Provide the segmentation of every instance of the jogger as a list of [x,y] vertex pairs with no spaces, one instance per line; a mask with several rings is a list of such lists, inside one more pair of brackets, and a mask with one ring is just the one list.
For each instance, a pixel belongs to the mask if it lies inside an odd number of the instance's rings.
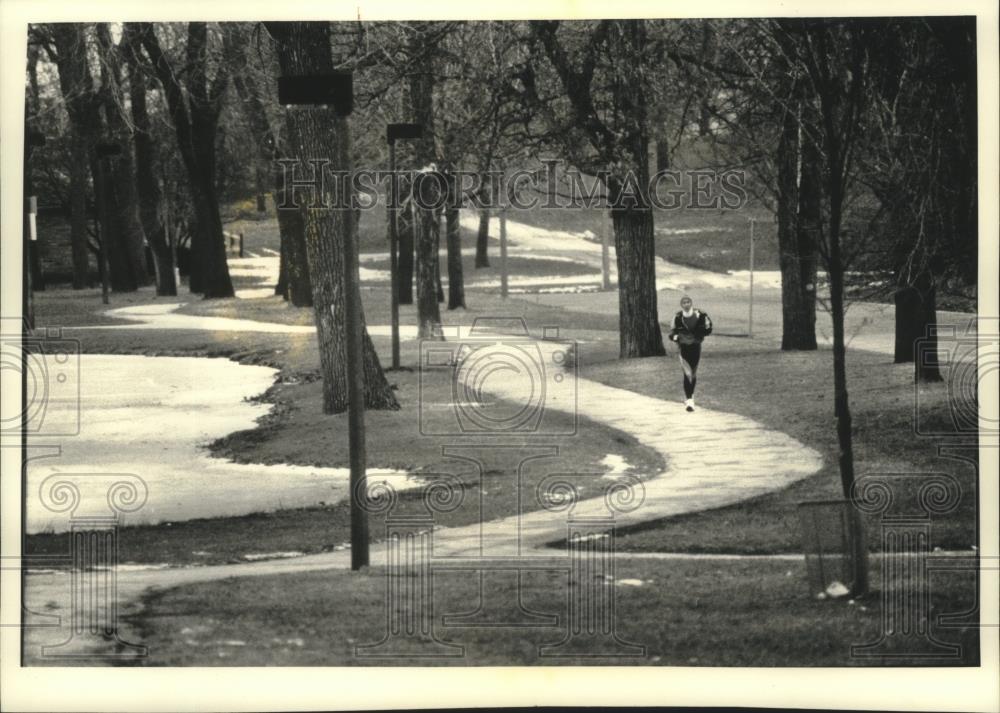
[[670,340],[678,344],[680,360],[683,372],[683,383],[686,410],[690,412],[694,411],[694,393],[697,382],[697,370],[700,359],[702,340],[712,332],[712,322],[706,313],[694,308],[691,298],[686,295],[680,301],[682,309],[675,314],[672,326],[668,336]]

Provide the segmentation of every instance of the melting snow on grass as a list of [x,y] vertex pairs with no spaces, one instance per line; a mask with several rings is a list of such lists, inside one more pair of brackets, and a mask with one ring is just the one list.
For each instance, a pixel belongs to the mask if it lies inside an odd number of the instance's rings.
[[[268,367],[242,365],[225,359],[120,355],[82,355],[80,359],[80,401],[50,401],[47,416],[65,422],[65,411],[80,408],[80,434],[62,440],[60,458],[34,458],[28,461],[27,532],[63,531],[69,527],[69,513],[47,509],[41,497],[43,482],[54,474],[73,483],[81,495],[73,516],[111,515],[108,505],[108,487],[118,480],[116,473],[141,478],[149,492],[146,501],[137,511],[124,516],[125,524],[167,522],[335,503],[347,497],[349,469],[281,464],[272,465],[235,463],[211,457],[203,447],[218,438],[237,431],[254,428],[258,419],[270,412],[271,405],[250,401],[273,385],[277,371]],[[400,471],[369,469],[368,476],[371,481],[388,481],[397,490],[415,487],[421,482]]]

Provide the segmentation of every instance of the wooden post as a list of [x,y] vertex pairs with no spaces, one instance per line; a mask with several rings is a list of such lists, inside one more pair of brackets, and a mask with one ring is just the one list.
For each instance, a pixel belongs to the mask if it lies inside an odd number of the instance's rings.
[[750,218],[750,235],[749,258],[749,303],[748,326],[748,337],[752,339],[753,333],[753,299],[754,277],[754,253],[755,231],[755,218]]
[[[358,235],[353,221],[358,220],[354,210],[345,212],[346,229],[344,239],[343,261],[346,317],[345,322],[347,340],[346,359],[348,390],[348,410],[351,507],[351,569],[356,570],[369,565],[369,538],[368,517],[365,501],[367,497],[366,475],[365,410],[365,380],[363,368],[363,330],[360,287]],[[334,130],[343,134],[343,140],[338,142],[338,154],[334,168],[347,168],[350,164],[350,129],[345,115],[338,113],[334,121]]]
[[500,257],[501,279],[501,297],[505,299],[508,295],[508,277],[507,254],[507,238],[506,215],[506,207],[501,207],[499,214],[500,236]]

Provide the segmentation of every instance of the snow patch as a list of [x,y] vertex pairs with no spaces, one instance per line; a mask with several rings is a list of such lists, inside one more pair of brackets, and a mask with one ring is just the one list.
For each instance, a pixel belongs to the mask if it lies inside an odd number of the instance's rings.
[[[62,457],[30,459],[27,470],[27,532],[65,531],[69,526],[70,513],[56,513],[46,508],[39,494],[44,479],[62,473],[79,488],[81,498],[73,516],[108,515],[107,489],[116,480],[99,474],[133,474],[145,482],[149,495],[140,510],[122,516],[125,524],[173,522],[197,518],[240,515],[277,509],[336,503],[348,496],[349,469],[282,464],[240,464],[209,456],[203,445],[230,433],[251,428],[273,408],[268,404],[251,401],[274,384],[277,370],[261,366],[242,365],[226,359],[83,354],[80,358],[80,401],[50,401],[47,416],[63,422],[79,407],[80,434],[61,440]],[[390,482],[397,491],[419,486],[422,482],[403,471],[368,469],[370,480]],[[164,305],[149,305],[142,308],[154,311]],[[86,478],[72,474],[93,474]]]

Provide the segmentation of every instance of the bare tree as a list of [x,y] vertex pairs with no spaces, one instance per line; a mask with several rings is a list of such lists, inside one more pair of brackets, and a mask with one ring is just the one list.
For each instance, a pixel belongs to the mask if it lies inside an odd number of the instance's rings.
[[[303,210],[307,251],[313,295],[313,303],[323,380],[325,413],[340,413],[347,409],[345,301],[343,274],[343,240],[354,228],[354,210],[308,206]],[[333,72],[329,24],[321,22],[274,22],[266,25],[275,42],[281,74],[285,76],[325,75]],[[350,170],[349,132],[346,119],[331,109],[315,109],[290,111],[288,118],[289,149],[300,157],[324,156],[333,158],[337,169]],[[363,338],[363,353],[366,406],[373,409],[398,409],[398,403],[386,378],[366,329]]]
[[89,190],[88,178],[92,157],[92,149],[101,130],[101,121],[87,54],[85,25],[70,23],[54,23],[35,28],[36,40],[42,43],[58,70],[60,87],[69,119],[70,132],[69,191],[70,227],[74,290],[86,287],[88,268],[87,198]]
[[127,120],[122,64],[122,50],[113,42],[108,23],[96,23],[96,34],[101,62],[99,98],[106,128],[106,137],[122,148],[121,157],[109,162],[110,171],[100,189],[105,195],[104,204],[108,213],[101,239],[109,239],[110,281],[112,289],[119,291],[132,291],[150,282],[145,255],[145,231],[140,215],[135,176],[131,155],[132,132]]
[[[531,22],[531,37],[543,52],[562,92],[560,97],[543,98],[543,79],[538,76],[544,69],[538,61],[529,62],[519,75],[527,100],[547,120],[551,139],[561,147],[563,153],[582,171],[598,177],[606,184],[614,231],[619,279],[619,329],[621,358],[665,355],[658,315],[655,267],[653,215],[649,198],[649,129],[646,86],[649,75],[643,61],[649,48],[644,20],[605,20],[592,23],[576,23],[570,28],[557,21]],[[598,66],[603,57],[609,61]]]
[[[263,191],[261,176],[267,176],[273,188],[275,206],[288,206],[292,203],[285,194],[284,176],[275,160],[283,151],[282,146],[287,132],[280,131],[280,121],[273,117],[274,91],[264,91],[273,84],[269,76],[253,63],[250,50],[253,44],[245,25],[234,23],[226,27],[227,39],[235,48],[229,55],[236,64],[233,70],[233,83],[249,121],[256,150],[254,168],[258,191]],[[280,261],[279,280],[275,291],[297,307],[312,307],[312,290],[305,244],[305,221],[301,210],[284,207],[277,211],[280,240]]]
[[235,296],[226,260],[225,246],[216,185],[216,149],[215,142],[219,116],[229,81],[229,62],[217,62],[214,77],[209,81],[208,27],[205,22],[192,22],[187,25],[184,72],[163,51],[152,23],[140,23],[137,32],[163,89],[176,135],[178,148],[186,170],[195,214],[195,228],[192,243],[194,261],[190,285],[193,292],[203,293],[206,298],[221,298]]

